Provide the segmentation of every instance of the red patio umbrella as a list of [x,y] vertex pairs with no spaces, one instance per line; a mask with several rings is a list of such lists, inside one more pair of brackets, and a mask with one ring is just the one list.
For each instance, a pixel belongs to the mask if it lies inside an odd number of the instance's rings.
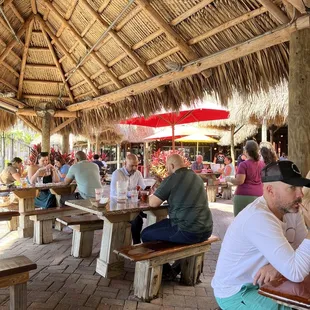
[[128,124],[144,126],[151,127],[159,127],[172,126],[172,146],[173,150],[175,149],[174,134],[174,129],[175,125],[180,124],[192,123],[196,122],[213,120],[226,119],[229,117],[229,112],[221,107],[210,103],[206,104],[200,104],[193,108],[186,108],[182,109],[178,112],[171,112],[167,111],[156,114],[151,116],[147,118],[141,117],[136,117],[126,120],[119,122],[122,124]]

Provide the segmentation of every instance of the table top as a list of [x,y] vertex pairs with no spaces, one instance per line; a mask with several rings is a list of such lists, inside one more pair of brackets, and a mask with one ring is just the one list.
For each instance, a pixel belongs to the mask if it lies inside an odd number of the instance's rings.
[[125,214],[143,211],[149,211],[154,210],[167,209],[167,205],[162,205],[158,207],[150,207],[147,203],[137,202],[139,203],[134,203],[129,199],[119,201],[115,198],[112,198],[106,206],[102,207],[94,207],[89,199],[85,200],[69,200],[65,202],[66,205],[71,206],[84,211],[101,216],[116,215]]
[[272,281],[264,285],[259,289],[259,293],[264,296],[272,298],[276,300],[300,309],[310,309],[310,273],[304,280],[303,282],[299,283],[295,283],[290,281],[283,277]]
[[31,189],[42,190],[56,188],[67,188],[72,186],[76,186],[76,184],[72,184],[66,185],[64,183],[60,182],[58,183],[48,183],[44,184],[41,186],[33,185],[29,185],[26,187],[16,186],[12,186],[6,189],[0,189],[0,193],[3,192],[8,192],[23,191],[27,191]]

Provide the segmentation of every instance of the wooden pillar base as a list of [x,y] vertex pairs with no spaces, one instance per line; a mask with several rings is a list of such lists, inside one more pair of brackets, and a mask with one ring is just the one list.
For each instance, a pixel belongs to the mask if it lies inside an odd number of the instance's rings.
[[102,276],[106,278],[112,278],[124,274],[124,260],[116,261],[118,262],[108,263],[98,258],[97,261],[96,268],[96,272]]
[[52,230],[52,220],[42,220],[40,221],[34,221],[34,237],[33,239],[34,243],[39,244],[37,245],[43,244],[47,244],[52,242],[53,241]]
[[27,282],[25,283],[17,284],[13,286],[10,286],[10,310],[26,310],[27,308]]
[[159,291],[162,279],[162,265],[154,267],[150,267],[150,261],[142,261],[136,263],[136,267],[134,282],[134,295],[140,299],[144,301],[149,301],[157,296]]
[[19,218],[17,217],[12,217],[12,218],[8,223],[8,227],[10,231],[16,231],[18,228],[19,222]]
[[213,185],[206,185],[206,189],[208,198],[208,202],[216,202],[216,198],[217,190],[218,187]]
[[[20,238],[29,238],[33,237],[33,223],[29,218],[29,217],[22,214],[19,217],[19,221],[18,234]],[[32,194],[28,194],[31,196],[33,194],[33,197],[29,197],[21,198],[19,196],[19,212],[21,213],[34,210],[35,209],[34,204],[35,190]]]
[[82,258],[91,256],[92,252],[93,241],[94,235],[94,231],[78,231],[74,229],[73,232],[72,242],[71,255],[77,258],[82,257]]
[[232,198],[232,190],[231,186],[227,186],[229,187],[222,188],[222,198],[227,200]]
[[199,283],[200,274],[202,273],[204,257],[204,253],[201,254],[182,259],[181,262],[181,278],[180,282],[186,285],[192,286],[198,283]]
[[58,231],[62,231],[62,230],[65,225],[64,225],[61,223],[57,221],[56,221],[54,225],[55,225],[54,228],[54,229]]

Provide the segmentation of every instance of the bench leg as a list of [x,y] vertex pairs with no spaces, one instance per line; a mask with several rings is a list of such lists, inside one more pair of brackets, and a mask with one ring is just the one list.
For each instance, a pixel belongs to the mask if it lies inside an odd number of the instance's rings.
[[[29,218],[29,217],[22,214],[20,214],[19,219],[19,223],[18,232],[19,238],[26,238],[33,237],[34,230],[33,227],[33,223]],[[32,198],[19,198],[19,211],[20,213],[28,211],[31,211],[35,209],[34,204],[34,197]]]
[[185,258],[181,260],[181,280],[180,282],[186,285],[192,286],[198,283],[199,281],[200,274],[202,273],[204,258],[204,253]]
[[19,223],[19,218],[17,217],[12,217],[12,218],[8,223],[8,227],[10,231],[16,231],[18,227]]
[[43,221],[34,221],[34,237],[33,239],[34,243],[39,244],[47,244],[52,242],[53,241],[52,230],[52,220],[45,220]]
[[210,202],[216,202],[217,186],[210,185],[208,186],[207,184],[206,189],[209,203]]
[[156,297],[159,291],[162,279],[162,265],[155,267],[150,267],[149,261],[142,261],[136,263],[135,271],[134,284],[134,295],[140,299],[144,301],[148,301]]
[[94,231],[85,231],[81,232],[75,229],[73,229],[72,246],[71,251],[71,255],[77,258],[82,257],[82,258],[91,256],[92,252],[94,233]]
[[232,195],[232,190],[230,185],[229,187],[225,188],[223,188],[222,193],[222,198],[225,199],[231,199]]
[[25,283],[17,284],[13,286],[10,286],[10,310],[26,310],[27,308],[27,282]]

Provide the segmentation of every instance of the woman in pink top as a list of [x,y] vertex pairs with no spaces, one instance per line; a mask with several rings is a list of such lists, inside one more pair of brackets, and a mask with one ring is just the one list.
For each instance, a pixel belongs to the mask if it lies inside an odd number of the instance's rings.
[[264,162],[260,161],[259,148],[258,144],[254,140],[250,140],[246,142],[245,149],[245,153],[247,157],[245,161],[240,163],[238,167],[237,173],[235,178],[231,177],[226,177],[226,181],[233,183],[234,185],[238,185],[235,194],[233,201],[234,211],[235,217],[241,211],[249,204],[254,201],[257,197],[262,196],[263,192],[263,185],[261,181],[261,169],[265,166]]

